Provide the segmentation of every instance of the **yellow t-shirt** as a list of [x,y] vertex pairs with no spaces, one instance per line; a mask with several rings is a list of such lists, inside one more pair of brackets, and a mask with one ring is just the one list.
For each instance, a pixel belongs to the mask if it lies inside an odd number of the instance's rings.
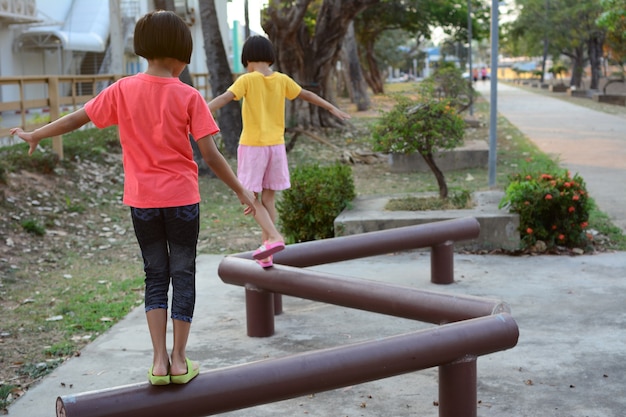
[[295,81],[285,74],[274,72],[268,77],[258,72],[252,72],[241,75],[228,90],[234,94],[236,100],[244,99],[242,106],[242,117],[243,127],[240,139],[240,144],[250,146],[268,146],[284,144],[285,116],[285,99],[293,100],[300,94],[301,88]]

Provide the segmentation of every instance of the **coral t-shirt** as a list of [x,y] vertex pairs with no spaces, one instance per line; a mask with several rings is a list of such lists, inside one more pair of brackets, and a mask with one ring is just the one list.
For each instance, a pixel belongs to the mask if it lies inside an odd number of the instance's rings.
[[285,74],[274,72],[268,77],[257,71],[241,75],[228,89],[234,94],[236,100],[243,99],[242,112],[243,129],[240,138],[240,145],[257,146],[268,146],[284,144],[285,116],[285,99],[293,100],[300,94],[301,88],[295,81]]
[[91,120],[98,129],[117,124],[122,148],[124,171],[124,204],[139,208],[154,208],[171,207],[194,204],[200,201],[198,182],[198,168],[193,158],[193,152],[189,139],[190,133],[196,140],[220,132],[206,102],[197,90],[175,78],[159,77],[141,73],[136,75],[120,79],[87,103],[84,108]]

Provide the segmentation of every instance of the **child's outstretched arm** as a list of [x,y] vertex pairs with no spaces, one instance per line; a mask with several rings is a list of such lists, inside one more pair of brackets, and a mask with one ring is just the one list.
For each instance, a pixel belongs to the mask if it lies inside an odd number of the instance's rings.
[[75,130],[89,122],[90,120],[85,110],[81,108],[67,115],[31,132],[26,132],[19,128],[14,128],[10,130],[10,134],[16,135],[29,144],[29,156],[33,153],[40,141],[46,138],[61,135]]
[[298,97],[306,101],[316,105],[327,110],[336,117],[342,120],[346,120],[352,118],[349,114],[342,111],[332,104],[326,100],[322,98],[316,94],[308,90],[302,89]]
[[227,91],[222,94],[218,96],[211,100],[208,104],[210,111],[213,112],[221,108],[230,102],[235,98],[235,96],[232,92],[228,91]]
[[247,206],[243,213],[255,215],[256,211],[254,207],[255,197],[254,193],[244,188],[235,175],[230,166],[224,157],[219,151],[212,136],[205,136],[197,141],[198,147],[206,163],[216,175],[220,179],[230,188],[234,191],[242,204]]

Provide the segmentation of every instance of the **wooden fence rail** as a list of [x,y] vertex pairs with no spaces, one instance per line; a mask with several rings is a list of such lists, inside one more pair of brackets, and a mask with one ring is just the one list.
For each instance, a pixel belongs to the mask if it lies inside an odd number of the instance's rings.
[[[4,77],[0,77],[0,114],[14,114],[19,115],[19,121],[13,126],[0,125],[0,138],[9,136],[10,128],[18,126],[26,130],[35,129],[59,118],[66,112],[70,112],[79,108],[110,84],[121,78],[123,75],[106,74],[104,75],[67,75]],[[193,83],[206,99],[211,98],[207,73],[192,74]],[[53,150],[63,159],[63,151],[62,136],[53,137]],[[3,100],[5,96],[19,97],[19,100],[7,101]],[[38,115],[46,115],[49,117],[38,117]]]

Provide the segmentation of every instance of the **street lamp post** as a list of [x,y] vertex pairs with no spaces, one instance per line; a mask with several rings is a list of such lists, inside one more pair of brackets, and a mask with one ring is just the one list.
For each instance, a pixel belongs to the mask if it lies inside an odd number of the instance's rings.
[[468,79],[470,87],[469,93],[470,97],[469,115],[473,117],[473,102],[474,98],[473,89],[473,79],[472,56],[472,33],[471,0],[468,0],[468,71]]
[[499,0],[492,0],[492,4],[491,9],[492,13],[491,18],[491,59],[490,90],[490,117],[489,140],[488,173],[488,181],[489,187],[495,187],[496,183],[496,165],[497,123],[497,91],[498,57],[498,40],[499,42],[498,23],[498,12]]

